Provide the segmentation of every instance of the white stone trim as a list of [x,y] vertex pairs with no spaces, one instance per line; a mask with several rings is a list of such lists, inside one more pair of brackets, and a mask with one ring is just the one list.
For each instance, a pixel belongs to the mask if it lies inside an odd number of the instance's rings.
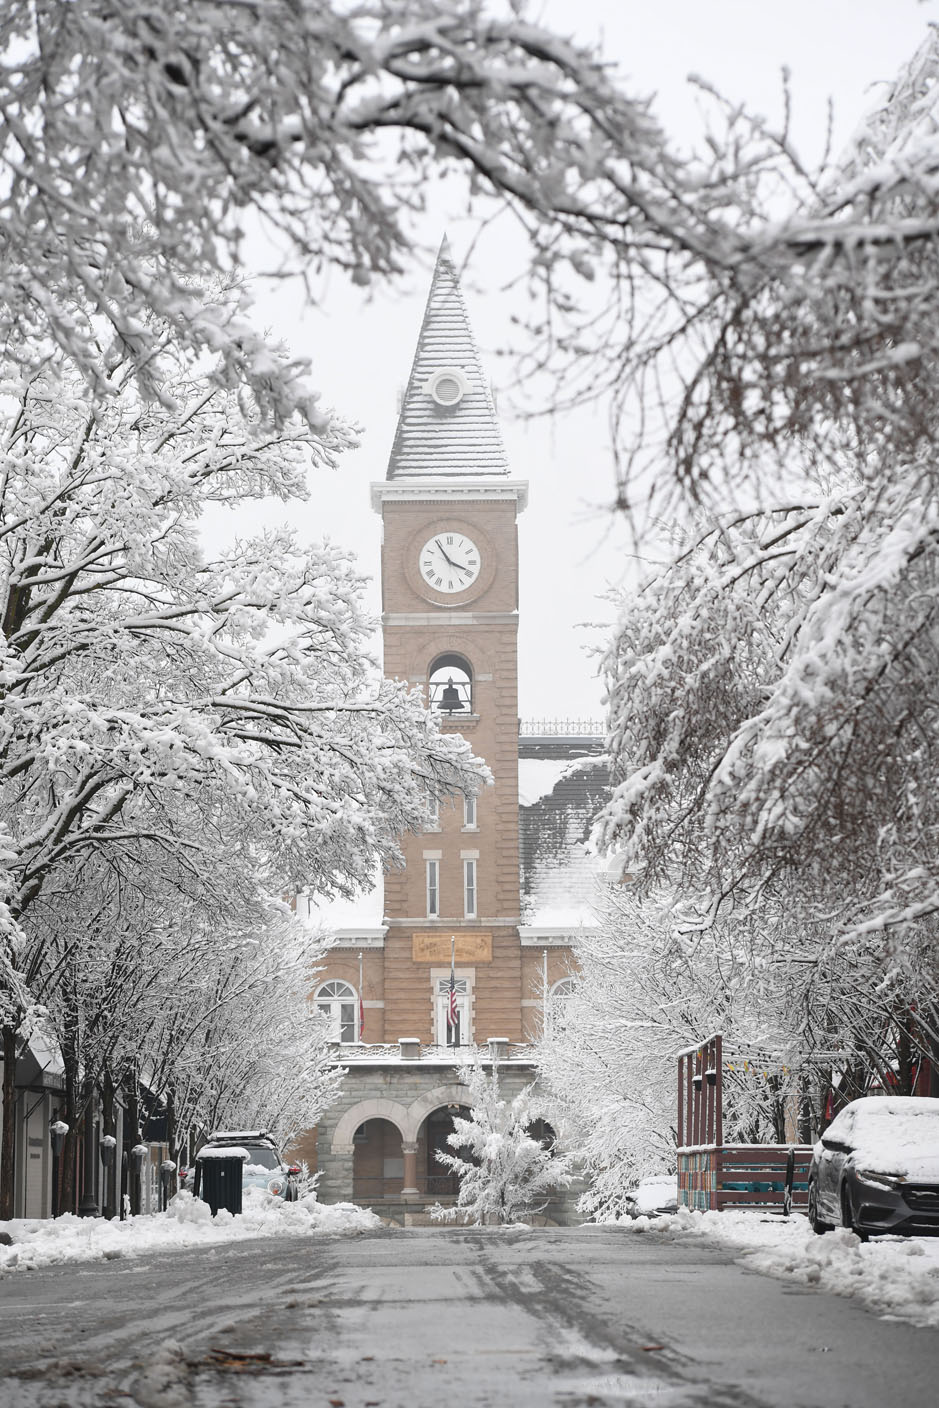
[[[387,920],[388,927],[400,928],[404,927],[426,929],[435,927],[456,932],[469,927],[474,933],[482,927],[491,928],[516,928],[518,924],[518,917],[495,917],[479,916],[470,920],[460,917],[441,918],[417,915],[399,919],[391,918]],[[593,928],[584,931],[590,933],[599,932]]]
[[569,947],[582,937],[595,935],[600,932],[599,925],[590,924],[573,927],[549,927],[519,926],[520,946],[534,948]]
[[[501,625],[518,626],[518,612],[461,612],[458,605],[450,607],[448,603],[441,601],[438,611],[432,613],[386,612],[382,614],[382,625],[386,627],[439,626],[441,621],[440,610],[448,611],[448,626],[484,626]],[[426,675],[420,675],[415,682],[424,682]]]
[[383,949],[387,931],[386,927],[356,930],[352,929],[334,930],[331,934],[336,948]]
[[528,500],[529,481],[499,479],[486,477],[473,478],[454,475],[450,476],[425,476],[373,482],[370,487],[371,506],[375,512],[381,513],[384,503],[426,501],[432,502],[477,501],[516,501],[518,514],[525,510]]

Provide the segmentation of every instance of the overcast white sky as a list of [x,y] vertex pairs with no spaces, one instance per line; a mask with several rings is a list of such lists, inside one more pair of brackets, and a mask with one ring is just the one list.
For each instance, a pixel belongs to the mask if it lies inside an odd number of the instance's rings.
[[[830,96],[835,102],[836,148],[875,99],[877,82],[888,82],[921,40],[939,7],[914,0],[623,0],[543,0],[533,13],[557,31],[602,43],[632,92],[656,95],[655,111],[674,140],[689,145],[701,127],[695,94],[686,77],[697,72],[735,100],[772,118],[780,112],[780,69],[786,64],[792,73],[797,144],[808,162],[820,156]],[[612,468],[604,413],[595,409],[534,425],[510,419],[503,396],[500,409],[513,474],[530,481],[530,507],[520,520],[522,590],[520,624],[520,713],[523,718],[601,717],[601,690],[583,646],[602,640],[603,632],[578,629],[578,622],[608,622],[611,610],[597,599],[610,584],[636,580],[637,567],[627,548],[627,533],[601,509],[611,493]],[[364,295],[333,275],[318,290],[319,307],[303,310],[297,289],[257,287],[257,318],[313,362],[314,379],[327,401],[364,427],[364,443],[334,475],[320,473],[300,528],[311,537],[325,534],[356,549],[363,571],[378,576],[379,521],[369,508],[368,484],[384,477],[395,421],[397,396],[407,377],[429,284],[432,254],[446,226],[458,264],[470,249],[474,226],[445,209],[446,195],[441,193],[440,210],[427,224],[426,245],[401,283]],[[496,385],[509,379],[507,366],[494,354],[508,333],[505,301],[498,292],[505,275],[496,244],[482,242],[464,276],[464,290],[486,370]],[[369,601],[379,610],[377,586]]]

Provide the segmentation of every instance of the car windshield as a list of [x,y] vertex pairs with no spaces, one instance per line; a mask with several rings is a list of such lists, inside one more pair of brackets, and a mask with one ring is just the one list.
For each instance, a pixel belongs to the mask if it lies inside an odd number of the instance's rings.
[[247,1162],[249,1166],[261,1167],[267,1170],[276,1170],[280,1168],[281,1164],[277,1154],[274,1150],[266,1146],[259,1146],[245,1145],[249,1157]]

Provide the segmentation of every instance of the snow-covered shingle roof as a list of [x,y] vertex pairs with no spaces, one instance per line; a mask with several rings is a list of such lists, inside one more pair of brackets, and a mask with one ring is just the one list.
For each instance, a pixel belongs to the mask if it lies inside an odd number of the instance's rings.
[[[386,479],[457,476],[508,476],[509,469],[489,386],[484,376],[447,239],[441,245],[389,461]],[[435,379],[448,372],[459,374],[444,387]],[[455,394],[457,385],[463,393],[449,405],[445,391]],[[435,399],[434,385],[441,389]]]

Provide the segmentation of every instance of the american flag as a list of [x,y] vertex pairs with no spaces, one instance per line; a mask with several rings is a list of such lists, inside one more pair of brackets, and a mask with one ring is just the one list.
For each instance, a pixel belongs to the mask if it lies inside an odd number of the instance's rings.
[[449,994],[447,1014],[447,1024],[450,1029],[455,1030],[458,1024],[458,1017],[456,995],[456,989],[455,974],[452,965],[449,983]]

